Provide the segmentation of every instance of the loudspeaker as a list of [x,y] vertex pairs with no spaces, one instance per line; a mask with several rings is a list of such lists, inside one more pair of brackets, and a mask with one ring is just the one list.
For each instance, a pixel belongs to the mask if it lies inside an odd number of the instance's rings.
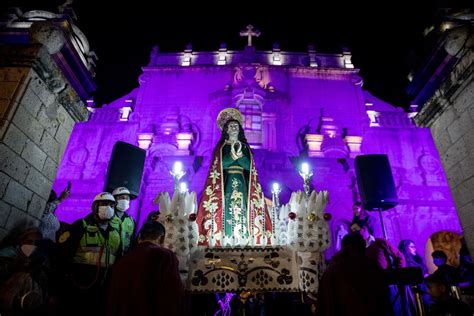
[[126,187],[134,197],[139,195],[140,188],[146,155],[146,151],[136,146],[120,141],[118,141],[114,146],[108,167],[107,178],[104,191],[111,192],[118,187]]
[[381,154],[374,154],[372,155],[360,155],[355,158],[355,166],[357,181],[363,207],[368,210],[381,209],[385,210],[392,208],[398,204],[398,198],[389,162],[387,155]]

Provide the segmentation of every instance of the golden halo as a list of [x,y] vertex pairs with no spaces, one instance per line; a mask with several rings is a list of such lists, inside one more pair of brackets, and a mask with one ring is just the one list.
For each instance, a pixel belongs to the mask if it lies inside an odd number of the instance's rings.
[[235,108],[226,108],[221,111],[218,115],[217,119],[217,123],[220,130],[221,130],[221,132],[225,125],[228,121],[233,120],[238,121],[242,126],[243,124],[243,119],[241,113]]

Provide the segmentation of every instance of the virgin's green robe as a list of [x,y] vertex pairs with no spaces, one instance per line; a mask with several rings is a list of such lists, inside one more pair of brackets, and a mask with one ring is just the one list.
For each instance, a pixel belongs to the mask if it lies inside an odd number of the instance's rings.
[[230,146],[225,143],[219,143],[213,151],[209,172],[207,176],[197,214],[197,222],[199,229],[199,246],[222,246],[226,244],[241,244],[268,245],[272,232],[272,222],[266,207],[264,197],[258,177],[251,151],[247,144],[242,144],[243,157],[233,160],[230,154]]
[[248,176],[250,168],[249,150],[245,144],[242,149],[243,156],[235,160],[231,157],[231,145],[227,144],[222,149],[222,164],[224,175],[224,192],[225,200],[223,204],[224,210],[223,216],[224,230],[224,235],[227,236],[243,237],[247,238],[249,233],[247,227],[248,209],[247,205],[248,189]]

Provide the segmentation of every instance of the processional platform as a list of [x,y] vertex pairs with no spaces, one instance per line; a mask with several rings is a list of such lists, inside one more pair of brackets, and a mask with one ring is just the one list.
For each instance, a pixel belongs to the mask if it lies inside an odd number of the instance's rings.
[[232,243],[244,241],[236,239],[223,239],[225,246],[198,246],[199,233],[195,214],[185,210],[194,210],[195,192],[174,194],[171,202],[168,193],[158,195],[157,200],[160,204],[161,220],[166,227],[165,246],[177,255],[182,279],[189,293],[254,291],[261,292],[295,292],[299,291],[316,294],[320,277],[325,267],[324,252],[330,245],[330,234],[324,209],[328,200],[326,190],[318,193],[314,191],[309,195],[300,191],[293,193],[289,203],[281,206],[276,217],[274,208],[272,217],[273,221],[268,245],[256,245],[254,235],[246,244],[238,245]]
[[199,248],[195,250],[188,261],[187,290],[192,293],[253,291],[262,292],[316,292],[320,274],[323,255],[319,253],[298,252],[287,246],[267,246],[265,247],[227,247]]

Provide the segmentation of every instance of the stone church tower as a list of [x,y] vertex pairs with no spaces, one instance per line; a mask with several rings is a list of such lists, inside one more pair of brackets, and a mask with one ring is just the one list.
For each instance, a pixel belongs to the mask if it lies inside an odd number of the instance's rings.
[[413,98],[412,102],[418,106],[420,113],[414,118],[418,126],[425,127],[430,129],[441,159],[465,234],[466,241],[471,255],[474,254],[474,150],[474,49],[473,19],[471,12],[453,12],[443,16],[439,23],[433,26],[432,30],[427,36],[426,42],[435,44],[429,46],[430,52],[419,66],[407,90]]
[[74,25],[72,18],[73,12],[67,8],[59,14],[42,11],[30,11],[24,13],[15,8],[10,10],[1,21],[0,72],[0,238],[19,220],[28,220],[38,224],[41,217],[60,163],[75,122],[88,120],[88,116],[85,101],[96,88],[93,80],[96,57],[90,49],[84,34]]

